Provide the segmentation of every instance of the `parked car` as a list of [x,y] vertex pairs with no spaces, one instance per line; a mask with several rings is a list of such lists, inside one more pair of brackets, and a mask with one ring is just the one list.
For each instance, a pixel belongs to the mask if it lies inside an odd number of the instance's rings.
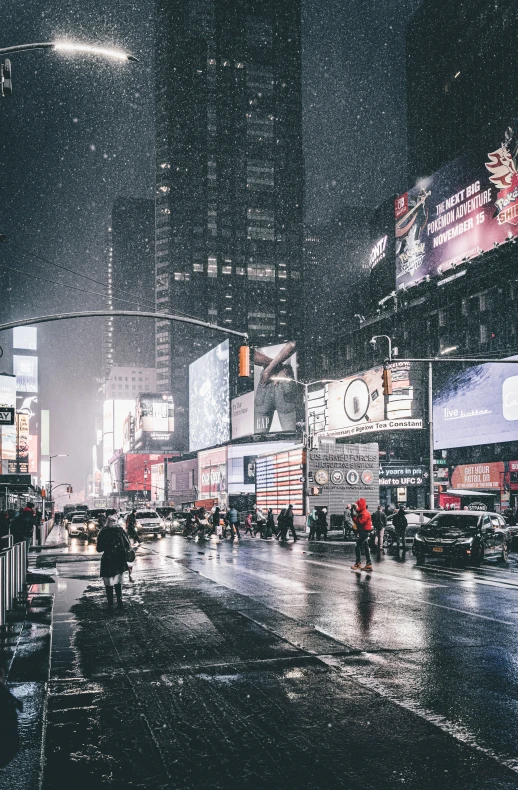
[[439,513],[418,531],[414,540],[414,550],[418,564],[423,564],[427,557],[441,558],[464,562],[479,566],[484,558],[495,557],[501,562],[508,562],[508,536],[503,517],[495,513],[468,511],[446,511]]
[[155,510],[140,510],[136,512],[136,527],[139,537],[156,536],[166,537],[166,522],[162,519]]
[[85,517],[84,513],[74,513],[69,516],[69,520],[67,526],[69,536],[85,537],[87,531],[85,521]]

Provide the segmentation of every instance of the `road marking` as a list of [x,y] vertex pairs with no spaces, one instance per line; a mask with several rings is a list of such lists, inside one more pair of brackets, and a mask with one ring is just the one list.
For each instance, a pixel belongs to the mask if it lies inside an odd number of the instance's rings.
[[[435,713],[419,705],[412,700],[407,698],[399,699],[396,694],[371,677],[359,676],[352,668],[344,667],[336,657],[319,655],[317,659],[327,666],[337,669],[348,678],[359,685],[384,698],[396,705],[410,712],[441,730],[463,744],[468,746],[503,765],[515,773],[518,773],[518,759],[510,756],[499,754],[489,747],[484,746],[477,742],[474,735],[464,727],[447,719],[443,716]],[[369,653],[364,654],[368,657]]]
[[517,622],[504,621],[493,617],[483,615],[453,607],[419,599],[414,599],[416,602],[435,607],[444,609],[471,616],[477,618],[491,621],[496,623],[503,624],[511,626],[516,626]]
[[[399,583],[408,583],[408,584],[424,586],[430,588],[436,588],[445,587],[446,585],[435,584],[431,582],[424,581],[419,579],[403,577],[397,575],[393,575],[382,572],[376,570],[372,572],[372,576],[369,574],[371,580],[374,578],[390,579],[395,580]],[[325,567],[329,567],[342,572],[348,569],[346,565],[340,565],[333,563],[328,563],[312,560],[305,560],[303,561],[309,564],[313,564]]]
[[[300,593],[309,594],[322,594],[322,590],[309,590],[300,582],[287,579],[275,574],[257,571],[252,569],[238,566],[232,566],[232,570],[243,573],[258,577],[266,581],[270,586],[277,587],[279,586],[287,588]],[[255,594],[259,594],[257,590]]]

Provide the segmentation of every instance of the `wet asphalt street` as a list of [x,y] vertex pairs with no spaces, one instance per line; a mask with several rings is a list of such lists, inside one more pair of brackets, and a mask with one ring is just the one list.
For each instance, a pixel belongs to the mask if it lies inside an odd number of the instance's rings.
[[480,569],[458,569],[432,562],[419,569],[412,555],[375,557],[373,574],[351,572],[353,544],[300,542],[283,546],[274,541],[245,539],[240,543],[199,543],[175,535],[139,548],[133,584],[125,584],[125,611],[107,614],[96,549],[72,542],[70,546],[41,557],[38,564],[56,581],[40,588],[56,592],[47,737],[45,790],[67,787],[126,788],[428,788],[518,788],[518,564],[514,559],[503,569],[489,561]]

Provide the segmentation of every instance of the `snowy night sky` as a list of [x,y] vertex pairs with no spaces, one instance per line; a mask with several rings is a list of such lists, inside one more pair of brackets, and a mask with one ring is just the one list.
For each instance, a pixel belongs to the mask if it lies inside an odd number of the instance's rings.
[[[112,0],[109,5],[95,0],[24,0],[12,4],[2,19],[1,46],[65,38],[126,49],[139,57],[139,65],[39,52],[12,55],[14,95],[0,101],[0,229],[11,241],[59,264],[105,280],[104,243],[113,202],[118,195],[152,198],[154,177],[153,83],[153,1]],[[306,213],[309,223],[327,221],[345,205],[373,207],[393,192],[406,188],[405,68],[404,29],[421,0],[304,0],[303,5],[303,83],[306,172]],[[51,453],[67,453],[53,476],[56,481],[70,481],[80,490],[91,467],[91,448],[94,442],[94,414],[101,370],[101,326],[92,319],[40,327],[41,407],[51,409]],[[31,277],[10,273],[16,316],[105,306],[102,298],[50,284],[48,279],[95,291],[100,287],[20,254],[5,244],[0,247],[0,263],[29,272]],[[5,282],[5,269],[0,269],[1,282]]]

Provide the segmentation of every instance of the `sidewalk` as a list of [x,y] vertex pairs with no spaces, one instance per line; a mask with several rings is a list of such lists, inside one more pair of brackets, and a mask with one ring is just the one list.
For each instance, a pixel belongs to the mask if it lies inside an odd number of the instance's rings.
[[[88,557],[59,556],[60,589],[77,592],[76,602],[58,607],[69,629],[68,652],[63,643],[51,674],[45,784],[46,790],[67,788],[185,790],[281,790],[332,790],[336,788],[390,790],[403,786],[415,790],[455,790],[476,786],[478,790],[515,789],[516,776],[409,712],[355,683],[342,667],[362,661],[362,654],[316,629],[182,566],[171,557],[147,549],[139,556],[135,585],[126,585],[124,611],[108,614],[98,564]],[[219,561],[233,562],[231,551]],[[441,754],[440,762],[429,757]]]

